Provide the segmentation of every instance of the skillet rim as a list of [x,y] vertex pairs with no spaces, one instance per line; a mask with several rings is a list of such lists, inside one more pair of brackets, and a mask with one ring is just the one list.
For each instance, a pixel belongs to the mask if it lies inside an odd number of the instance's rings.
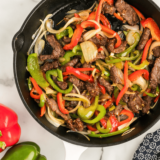
[[[85,147],[106,147],[118,145],[125,143],[138,137],[144,133],[148,130],[159,121],[160,117],[160,115],[149,125],[142,131],[137,134],[136,135],[126,139],[119,142],[112,143],[108,144],[95,144],[89,143],[91,144],[86,144],[82,142],[75,141],[71,139],[64,137],[60,135],[55,132],[54,132],[49,128],[44,125],[33,113],[28,106],[28,105],[25,100],[22,94],[19,84],[18,79],[16,66],[17,62],[16,57],[17,59],[17,52],[18,52],[15,46],[15,43],[18,36],[22,33],[23,33],[23,30],[30,19],[30,18],[37,10],[40,6],[48,0],[43,0],[37,4],[32,10],[26,18],[23,23],[19,30],[14,36],[12,42],[12,47],[14,55],[13,56],[13,70],[16,87],[18,91],[18,93],[25,107],[30,114],[39,124],[40,125],[44,128],[49,132],[60,139],[73,144]],[[155,2],[151,0],[146,0],[148,1],[155,7],[159,10],[160,13],[160,8]]]

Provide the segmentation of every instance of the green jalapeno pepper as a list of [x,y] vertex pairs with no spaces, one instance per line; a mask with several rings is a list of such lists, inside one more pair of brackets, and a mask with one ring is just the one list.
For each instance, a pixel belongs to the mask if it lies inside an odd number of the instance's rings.
[[56,77],[57,77],[58,73],[57,75],[57,71],[55,68],[54,70],[48,71],[46,73],[46,78],[47,80],[53,88],[57,91],[61,93],[66,94],[71,92],[73,88],[73,86],[69,81],[69,88],[65,90],[60,89],[55,83],[52,79],[51,76],[52,75]]
[[44,79],[42,71],[41,72],[40,67],[38,63],[38,57],[36,53],[32,53],[34,54],[30,54],[28,57],[27,62],[27,66],[28,70],[31,75],[35,80],[40,87],[45,88],[49,86],[49,83]]
[[99,112],[98,116],[91,120],[81,120],[84,122],[88,124],[94,124],[101,120],[105,115],[106,114],[106,110],[104,106],[100,105],[97,105],[99,106],[95,109],[98,111],[99,111]]
[[113,136],[121,134],[130,129],[130,127],[127,127],[121,130],[110,133],[104,134],[96,134],[95,132],[91,132],[91,134],[86,135],[90,137],[100,138],[104,138]]
[[136,70],[140,70],[146,68],[149,64],[150,63],[146,60],[144,61],[139,65],[134,65],[133,63],[129,62],[128,63],[129,66]]
[[107,123],[107,128],[105,129],[101,128],[100,123],[101,122],[97,122],[96,125],[97,130],[101,133],[104,133],[105,134],[110,132],[112,128],[112,126],[110,120],[108,120]]
[[96,109],[97,109],[98,105],[99,96],[97,96],[95,97],[95,101],[90,107],[86,108],[85,108],[82,106],[79,107],[77,113],[79,117],[83,120],[88,120],[93,116]]
[[118,54],[115,54],[116,57],[125,57],[126,56],[133,51],[134,48],[136,47],[140,40],[140,34],[136,32],[136,34],[135,32],[133,36],[135,37],[135,42],[132,44],[134,45],[132,45],[124,51]]

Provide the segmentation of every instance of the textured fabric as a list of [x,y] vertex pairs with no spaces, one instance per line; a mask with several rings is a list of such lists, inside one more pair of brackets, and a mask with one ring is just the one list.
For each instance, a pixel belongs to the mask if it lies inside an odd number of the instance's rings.
[[143,141],[138,148],[134,154],[133,160],[160,160],[160,129],[154,132],[155,133],[150,133],[146,135]]

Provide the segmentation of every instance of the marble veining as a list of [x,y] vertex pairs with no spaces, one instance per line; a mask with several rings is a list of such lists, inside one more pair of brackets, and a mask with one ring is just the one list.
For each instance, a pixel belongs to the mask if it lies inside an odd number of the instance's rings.
[[[0,20],[1,18],[0,25],[0,56],[1,54],[0,63],[0,102],[9,107],[13,109],[18,115],[20,124],[22,129],[22,133],[21,137],[20,142],[25,141],[33,141],[37,143],[41,146],[41,153],[45,155],[48,160],[65,160],[65,151],[64,146],[62,141],[48,132],[39,125],[31,116],[25,108],[18,94],[15,84],[13,76],[13,53],[11,45],[12,39],[14,35],[20,28],[25,19],[30,12],[41,0],[12,0],[8,1],[0,0]],[[131,160],[135,151],[145,135],[150,132],[152,132],[158,129],[160,125],[160,120],[149,130],[145,133],[139,137],[133,140],[123,144],[110,147],[100,148],[90,148],[85,151],[81,156],[79,160],[90,160],[88,159],[97,160]],[[154,0],[159,6],[160,6],[160,0]],[[0,160],[2,157],[6,151],[0,154]]]

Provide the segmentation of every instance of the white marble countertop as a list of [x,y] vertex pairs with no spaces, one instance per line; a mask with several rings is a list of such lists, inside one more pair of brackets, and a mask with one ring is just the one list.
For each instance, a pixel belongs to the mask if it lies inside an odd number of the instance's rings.
[[[31,116],[25,108],[18,94],[15,84],[13,76],[13,53],[11,45],[12,39],[14,35],[19,29],[27,16],[30,12],[40,0],[0,0],[0,56],[1,54],[0,63],[0,103],[1,103],[11,108],[18,114],[19,118],[19,123],[22,129],[22,134],[19,142],[28,141],[33,141],[40,145],[41,149],[41,153],[46,156],[48,160],[65,160],[65,151],[64,146],[61,140],[51,134],[41,127]],[[92,148],[88,149],[81,155],[80,160],[86,160],[90,159],[95,160],[131,160],[135,151],[142,140],[146,133],[156,131],[160,126],[160,120],[149,130],[145,133],[139,137],[133,140],[123,144],[112,147],[103,148]],[[154,0],[159,6],[160,6],[160,0]],[[0,153],[0,160],[5,153],[6,152]]]

